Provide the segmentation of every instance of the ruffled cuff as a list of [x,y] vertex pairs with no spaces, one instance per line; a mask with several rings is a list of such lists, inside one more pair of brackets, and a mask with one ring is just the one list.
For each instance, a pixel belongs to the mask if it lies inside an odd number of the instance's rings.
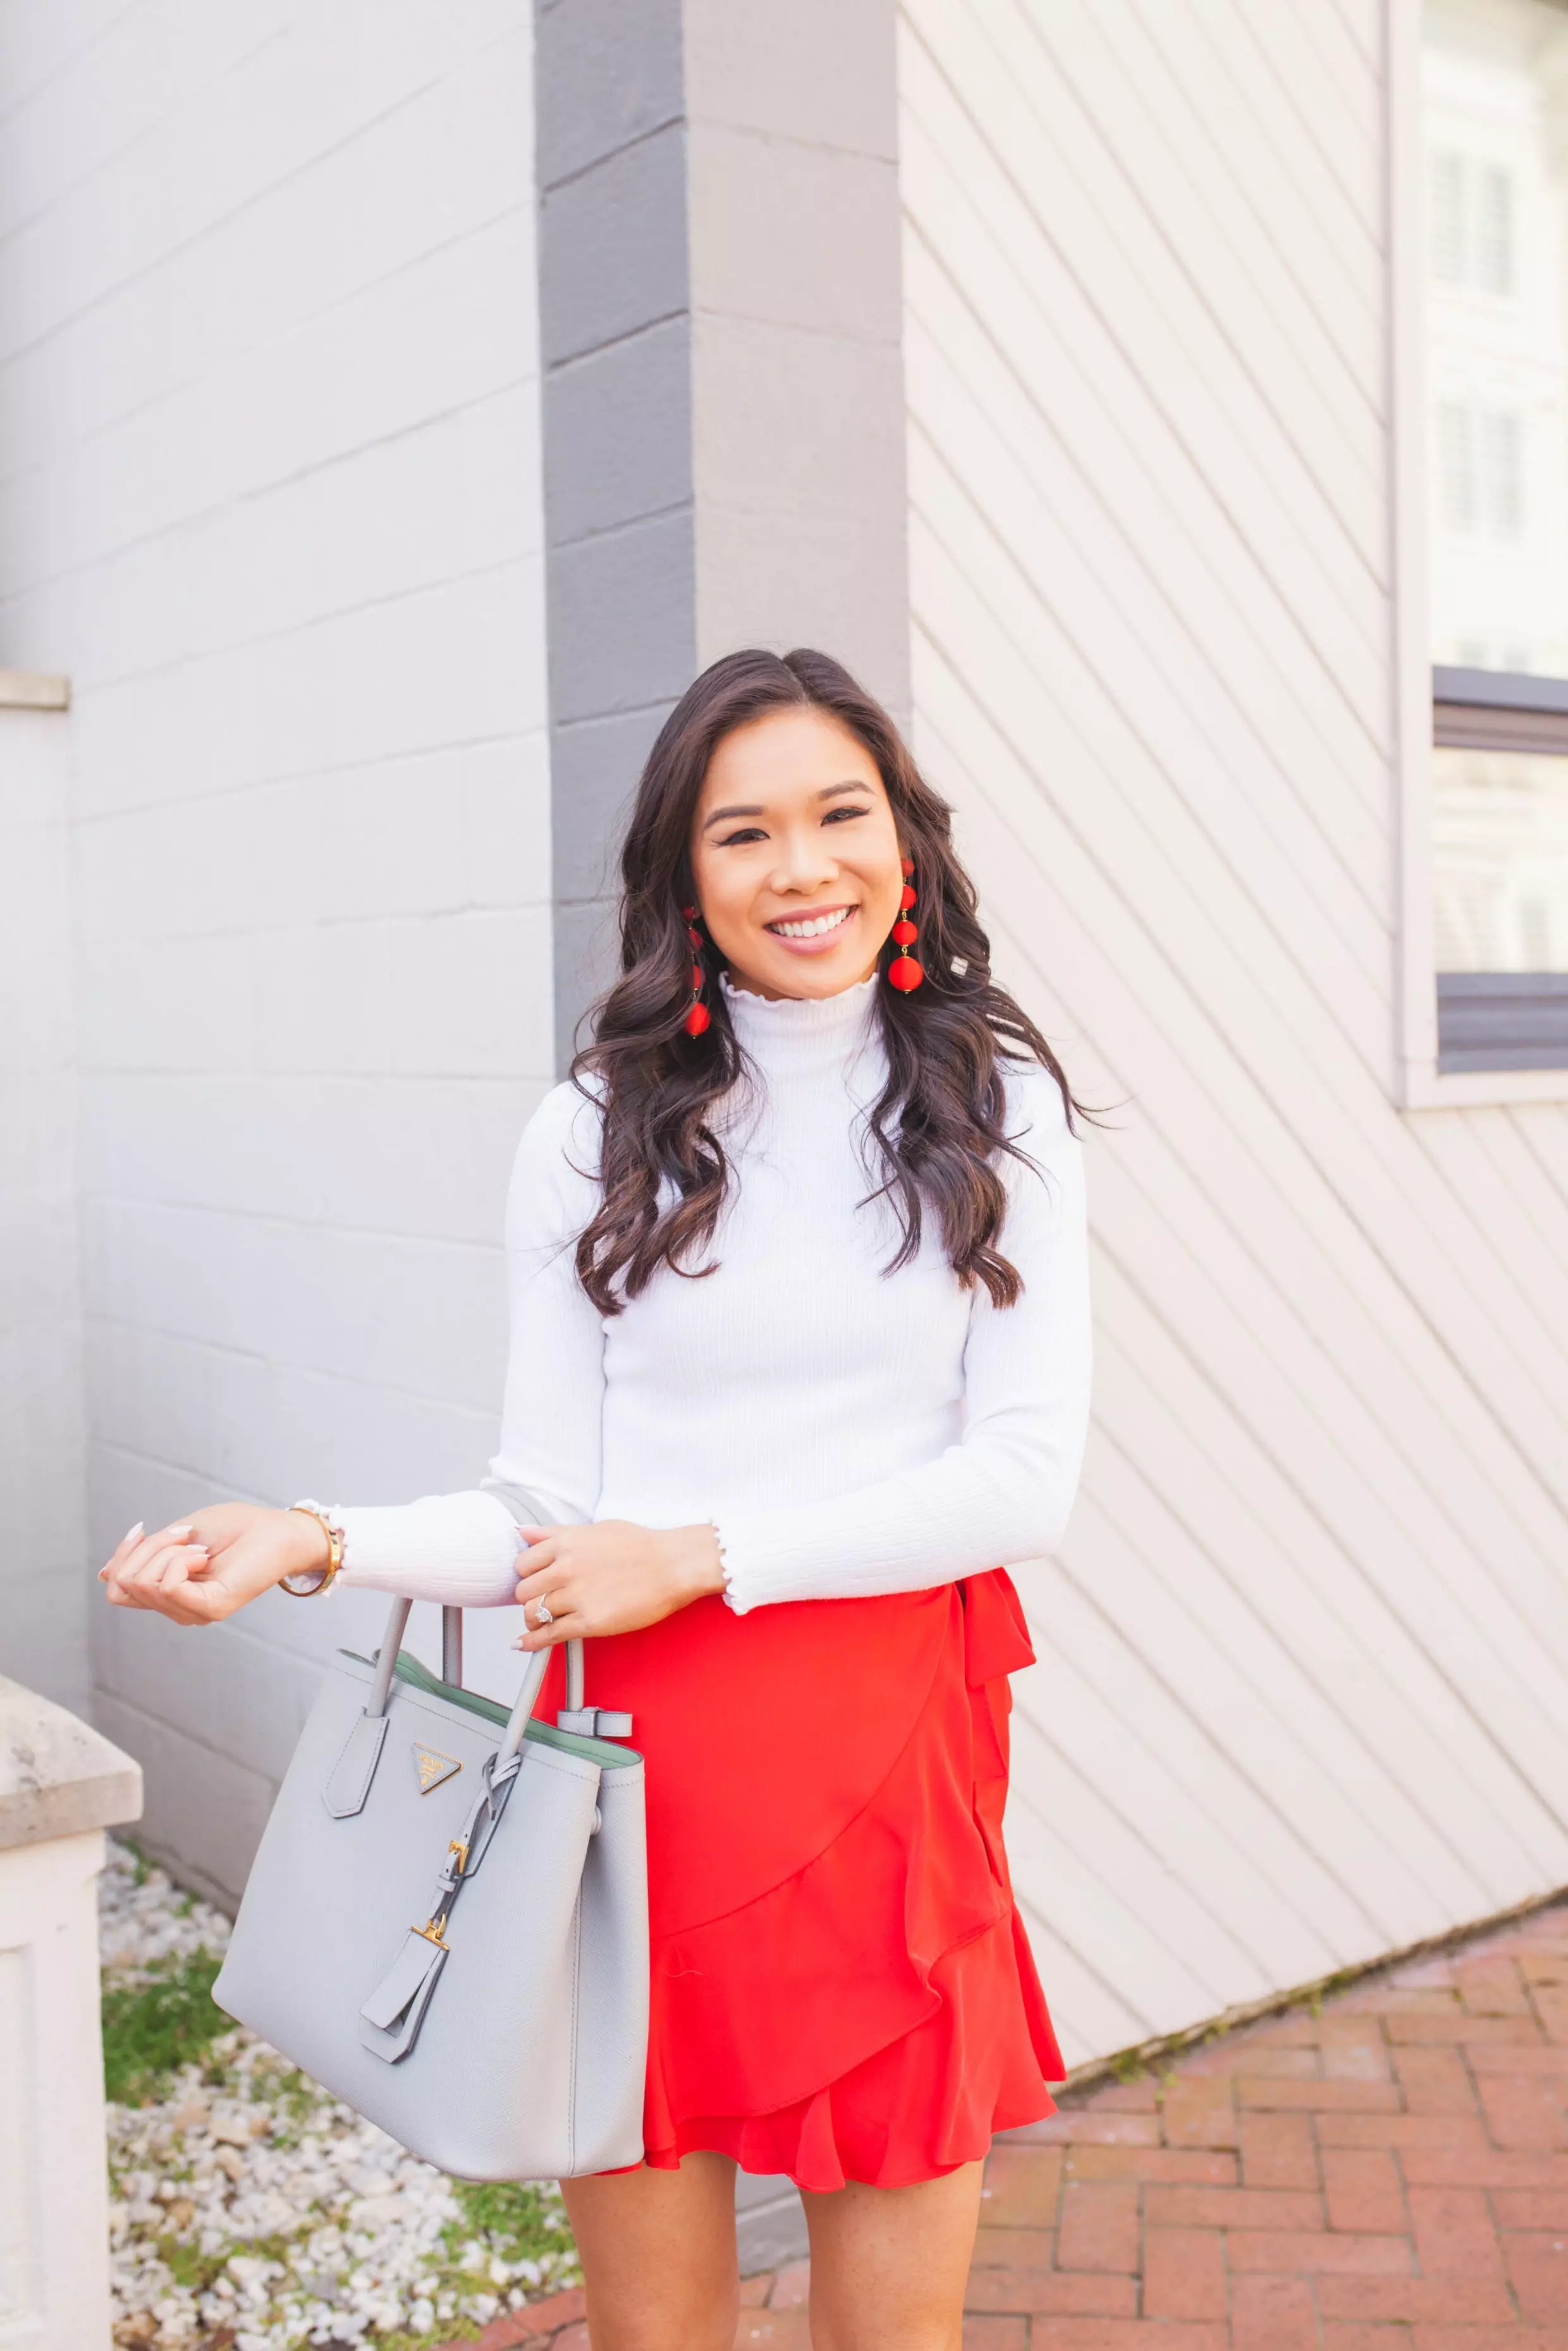
[[732,1596],[730,1570],[726,1554],[725,1537],[716,1521],[710,1517],[706,1522],[713,1528],[721,1572],[724,1579],[722,1596],[727,1605],[734,1606],[735,1603]]
[[713,1527],[724,1581],[722,1597],[727,1606],[737,1614],[745,1614],[754,1603],[737,1588],[735,1573],[727,1551],[725,1530],[712,1517],[706,1522]]

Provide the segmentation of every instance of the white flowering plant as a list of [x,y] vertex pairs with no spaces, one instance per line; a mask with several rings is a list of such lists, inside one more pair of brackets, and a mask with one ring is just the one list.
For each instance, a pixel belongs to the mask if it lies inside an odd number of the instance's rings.
[[116,2344],[124,2351],[295,2351],[295,2346],[341,2346],[343,2351],[413,2351],[476,2334],[493,2317],[576,2281],[580,2273],[559,2190],[550,2186],[483,2187],[452,2180],[415,2158],[216,2010],[209,1992],[229,1930],[221,1912],[178,1888],[125,1844],[111,1843],[100,1899]]

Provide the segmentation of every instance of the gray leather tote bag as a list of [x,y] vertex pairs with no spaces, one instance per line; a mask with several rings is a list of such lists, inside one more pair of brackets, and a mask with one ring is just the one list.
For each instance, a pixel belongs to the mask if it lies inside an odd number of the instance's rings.
[[581,1645],[569,1645],[567,1708],[551,1726],[530,1719],[549,1655],[534,1653],[512,1712],[461,1688],[461,1613],[446,1609],[444,1680],[399,1650],[411,1603],[398,1600],[374,1660],[341,1651],[325,1677],[262,1837],[214,1996],[221,2007],[416,2155],[463,2179],[500,2181],[559,2179],[641,2160],[649,1974],[643,1759],[606,1732],[629,1735],[631,1719],[583,1707]]

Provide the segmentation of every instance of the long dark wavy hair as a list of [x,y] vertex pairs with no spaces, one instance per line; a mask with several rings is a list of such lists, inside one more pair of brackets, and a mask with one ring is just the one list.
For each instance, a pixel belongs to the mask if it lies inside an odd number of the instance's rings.
[[[981,1281],[997,1305],[1012,1305],[1023,1283],[999,1248],[1007,1198],[997,1162],[1004,1155],[1027,1159],[1004,1132],[1006,1061],[1038,1062],[1060,1085],[1070,1128],[1079,1105],[1045,1037],[990,973],[989,942],[977,917],[977,892],[952,849],[950,808],[924,780],[890,715],[829,654],[803,648],[781,656],[756,649],[717,660],[693,683],[663,726],[643,772],[622,853],[621,975],[592,1008],[592,1041],[573,1056],[571,1079],[602,1103],[600,1208],[577,1241],[576,1271],[601,1312],[612,1315],[642,1292],[660,1265],[698,1278],[717,1267],[692,1262],[713,1238],[729,1179],[728,1160],[709,1114],[747,1067],[716,979],[719,958],[710,943],[701,948],[712,1025],[696,1039],[685,1033],[694,954],[682,908],[695,896],[689,846],[697,801],[712,756],[727,734],[774,711],[813,706],[833,716],[861,742],[878,768],[917,895],[924,984],[908,995],[886,986],[875,991],[888,1075],[867,1124],[883,1178],[866,1197],[887,1196],[902,1227],[903,1241],[884,1270],[892,1272],[916,1254],[926,1212],[937,1217],[947,1259],[964,1287]],[[884,973],[892,950],[884,942],[877,968]]]

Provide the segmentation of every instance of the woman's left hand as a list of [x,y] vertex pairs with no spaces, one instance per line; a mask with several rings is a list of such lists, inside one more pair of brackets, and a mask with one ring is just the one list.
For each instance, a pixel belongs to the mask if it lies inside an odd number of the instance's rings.
[[[711,1523],[658,1531],[626,1521],[522,1527],[528,1548],[520,1557],[517,1599],[524,1607],[527,1630],[513,1645],[526,1651],[541,1650],[561,1641],[629,1632],[658,1622],[700,1597],[724,1590],[725,1580],[716,1531]],[[536,1604],[543,1601],[552,1621],[538,1625]]]

